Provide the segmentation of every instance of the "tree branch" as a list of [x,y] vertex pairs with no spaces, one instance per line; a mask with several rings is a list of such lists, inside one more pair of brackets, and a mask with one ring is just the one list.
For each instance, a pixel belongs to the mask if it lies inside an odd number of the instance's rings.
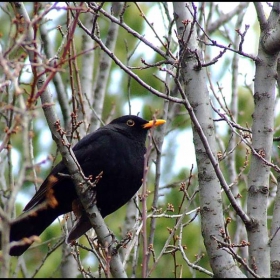
[[[58,118],[54,109],[52,106],[44,106],[44,104],[53,104],[52,97],[46,84],[40,96],[45,115],[47,121],[53,137],[62,155],[65,166],[66,165],[75,185],[77,193],[81,201],[83,206],[86,210],[88,216],[101,244],[105,247],[112,243],[112,238],[95,204],[88,204],[88,198],[83,195],[83,190],[87,187],[89,183],[82,172],[80,167],[76,163],[75,156],[71,148],[67,148],[70,146],[64,134],[60,136],[56,126]],[[32,33],[32,26],[27,12],[22,2],[12,3],[15,13],[20,15],[23,20],[24,18],[24,24],[26,35],[24,48],[27,50],[31,63],[38,63],[32,69],[35,78],[39,72],[43,74],[45,70],[42,66],[40,57],[35,54],[39,51],[38,42],[34,43],[33,40],[34,36]],[[114,277],[127,277],[122,265],[118,254],[115,254],[111,251],[110,271]],[[69,29],[70,37],[73,36],[76,27],[79,14],[78,9],[76,15]],[[37,81],[37,87],[39,91],[47,79],[46,75],[44,73]],[[66,45],[61,59],[65,59],[65,56],[69,47],[69,42]],[[54,75],[52,72],[49,77]],[[25,48],[27,44],[29,47]],[[79,4],[83,6],[83,3]]]

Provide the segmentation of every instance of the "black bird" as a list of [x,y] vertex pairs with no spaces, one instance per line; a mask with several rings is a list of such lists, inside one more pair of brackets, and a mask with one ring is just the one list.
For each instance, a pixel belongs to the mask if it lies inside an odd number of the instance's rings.
[[[126,115],[116,119],[107,125],[86,136],[82,139],[73,147],[73,151],[86,177],[92,175],[94,178],[102,172],[102,178],[95,187],[96,193],[96,204],[102,216],[105,217],[118,209],[131,199],[139,189],[142,183],[144,168],[144,155],[146,151],[145,143],[148,130],[153,126],[157,126],[166,122],[163,120],[157,120],[147,121],[137,116],[131,115]],[[10,241],[17,241],[34,236],[39,236],[58,216],[72,211],[75,204],[78,199],[74,184],[70,178],[60,174],[69,174],[67,168],[61,160],[53,169],[30,201],[25,207],[22,214],[15,220],[11,223]],[[78,238],[91,228],[91,224],[83,210],[81,215],[68,236],[67,243]],[[19,256],[25,252],[32,243],[32,241],[21,246],[13,246],[10,250],[10,255],[15,256]]]

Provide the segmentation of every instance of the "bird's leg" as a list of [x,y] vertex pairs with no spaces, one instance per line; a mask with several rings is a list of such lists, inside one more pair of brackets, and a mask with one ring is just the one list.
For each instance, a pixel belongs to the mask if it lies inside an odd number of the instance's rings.
[[114,245],[115,242],[116,244],[116,246],[112,248],[111,249],[111,255],[116,255],[119,249],[121,248],[125,248],[128,243],[132,240],[132,234],[131,232],[127,232],[126,236],[120,241],[118,241],[110,230],[108,229],[113,240],[112,241],[109,245],[108,248],[109,248]]
[[113,230],[112,232],[107,226],[107,230],[109,231],[109,234],[105,235],[104,238],[106,238],[110,236],[112,237],[112,240],[109,246],[108,247],[112,246],[113,243],[118,243],[118,242],[114,233],[113,234]]
[[111,254],[116,254],[120,248],[126,248],[126,246],[132,239],[132,234],[131,232],[127,232],[126,236],[120,241],[116,241],[117,244],[115,248],[112,249],[112,251],[113,253]]
[[[114,245],[115,242],[117,245],[117,247],[119,243],[116,238],[113,232],[107,227],[109,234],[104,236],[103,238],[108,238],[106,237],[110,236],[112,237],[112,241],[109,243],[108,241],[107,244],[105,246],[105,248],[99,240],[97,236],[93,237],[89,237],[87,236],[90,243],[90,245],[91,243],[96,250],[98,246],[99,247],[108,251],[108,249]],[[116,247],[114,247],[109,250],[109,251],[114,253],[117,252],[116,249]],[[97,245],[94,244],[95,240],[97,243]]]
[[[108,250],[111,246],[110,253],[111,251],[111,255],[113,255],[117,254],[119,243],[119,242],[116,238],[116,237],[112,231],[108,228],[109,233],[106,237],[110,236],[112,237],[112,241],[108,244]],[[116,246],[113,245],[116,244]]]

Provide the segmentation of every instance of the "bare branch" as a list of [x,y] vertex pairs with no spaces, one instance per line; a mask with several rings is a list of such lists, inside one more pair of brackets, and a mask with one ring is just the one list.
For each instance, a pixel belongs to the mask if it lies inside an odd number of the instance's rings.
[[217,20],[213,21],[207,25],[207,30],[210,34],[218,29],[223,25],[231,20],[234,16],[239,14],[245,10],[248,6],[250,2],[240,2],[234,9],[227,13],[224,13],[226,14],[220,12],[219,16]]
[[261,30],[265,30],[267,26],[267,20],[264,12],[263,7],[261,2],[254,2],[255,7],[257,14],[257,15],[260,25]]

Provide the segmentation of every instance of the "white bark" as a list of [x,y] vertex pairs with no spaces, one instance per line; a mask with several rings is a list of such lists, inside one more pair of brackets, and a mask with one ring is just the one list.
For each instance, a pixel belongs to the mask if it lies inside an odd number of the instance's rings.
[[[256,63],[256,70],[254,88],[254,94],[255,110],[253,114],[252,137],[252,145],[259,155],[268,161],[271,161],[274,127],[274,107],[276,100],[275,90],[277,71],[277,61],[279,50],[275,51],[270,44],[270,34],[274,37],[271,27],[275,28],[279,28],[279,10],[272,10],[267,23],[262,21],[258,53],[258,59]],[[248,241],[250,242],[249,251],[249,262],[252,268],[262,277],[270,277],[270,249],[268,245],[267,210],[267,206],[269,190],[270,167],[264,163],[260,157],[253,154],[250,167],[248,185],[248,199],[247,204],[248,210],[248,214],[254,223],[252,227],[247,228],[248,232]],[[259,20],[261,17],[261,7],[258,6]],[[280,5],[274,4],[275,7]]]
[[[96,130],[100,125],[99,119],[101,119],[102,115],[104,100],[108,82],[109,76],[112,60],[105,52],[101,52],[101,56],[99,64],[99,71],[98,75],[96,79],[96,83],[94,91],[94,101],[93,105],[94,113],[92,114],[90,131]],[[105,45],[107,46],[110,51],[114,51],[118,33],[119,25],[115,24],[116,23],[111,22],[108,32]],[[113,2],[112,6],[112,10],[114,14],[118,17],[123,7],[124,3],[122,2]]]
[[[198,170],[201,214],[201,228],[205,246],[209,257],[211,266],[216,277],[245,277],[239,269],[233,259],[229,254],[222,250],[217,249],[217,244],[211,237],[213,236],[218,237],[220,234],[220,230],[224,228],[223,211],[222,207],[221,188],[213,167],[205,151],[205,149],[195,128],[193,130],[194,140]],[[184,44],[181,44],[181,53],[185,47],[185,55],[182,62],[181,76],[184,84],[184,89],[187,97],[192,107],[211,148],[213,155],[216,155],[215,133],[207,85],[207,79],[205,67],[195,71],[194,67],[197,63],[197,59],[193,52],[196,50],[201,61],[203,61],[202,53],[197,43],[196,32],[195,26],[190,23],[186,26],[182,23],[185,21],[193,22],[193,17],[185,5],[188,5],[192,9],[190,4],[183,2],[173,2],[174,12],[174,16],[176,20],[177,30],[180,40],[184,40]]]

